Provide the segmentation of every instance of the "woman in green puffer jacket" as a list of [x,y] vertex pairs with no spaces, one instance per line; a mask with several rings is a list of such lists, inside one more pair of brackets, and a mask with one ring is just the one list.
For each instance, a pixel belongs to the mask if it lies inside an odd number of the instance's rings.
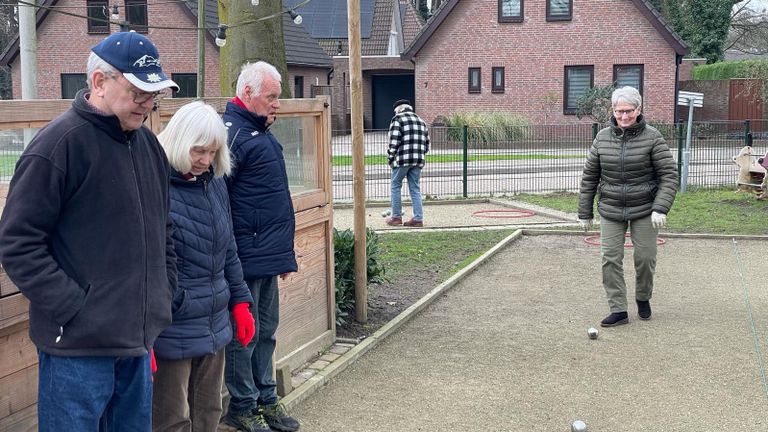
[[675,162],[669,148],[658,130],[646,124],[641,112],[642,98],[637,89],[623,86],[613,92],[611,126],[603,129],[597,134],[585,163],[580,188],[578,216],[580,224],[587,231],[592,224],[595,195],[600,216],[602,277],[611,313],[600,323],[604,328],[628,323],[626,288],[623,271],[625,233],[629,229],[634,250],[634,262],[636,273],[636,300],[639,318],[646,321],[651,318],[650,300],[652,295],[657,252],[658,229],[666,224],[666,216],[672,206],[678,187],[678,176]]

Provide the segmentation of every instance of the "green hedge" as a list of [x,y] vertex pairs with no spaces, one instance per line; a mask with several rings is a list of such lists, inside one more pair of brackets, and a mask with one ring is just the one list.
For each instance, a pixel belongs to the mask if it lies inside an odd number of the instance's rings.
[[734,78],[756,78],[754,71],[757,69],[764,69],[768,68],[768,61],[762,60],[743,60],[739,61],[728,61],[705,65],[694,66],[692,74],[694,80],[722,80]]

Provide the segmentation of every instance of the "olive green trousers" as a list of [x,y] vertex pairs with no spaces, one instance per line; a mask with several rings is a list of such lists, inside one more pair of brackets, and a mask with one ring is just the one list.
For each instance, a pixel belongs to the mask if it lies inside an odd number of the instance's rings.
[[651,299],[654,285],[654,276],[656,263],[658,230],[652,226],[650,216],[630,221],[616,221],[603,218],[600,223],[601,239],[602,273],[602,279],[611,312],[627,312],[627,289],[624,275],[623,262],[625,247],[625,234],[629,229],[631,240],[631,248],[636,276],[635,285],[635,299],[639,301],[647,301]]

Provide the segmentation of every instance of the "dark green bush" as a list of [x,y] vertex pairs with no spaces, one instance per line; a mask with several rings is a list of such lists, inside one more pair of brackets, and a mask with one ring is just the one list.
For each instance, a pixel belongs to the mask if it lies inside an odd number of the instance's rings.
[[[333,229],[334,243],[335,276],[336,323],[340,326],[346,323],[345,319],[355,307],[355,296],[354,289],[355,285],[354,256],[354,233],[349,229],[340,232],[335,228]],[[378,235],[371,229],[367,227],[366,232],[367,275],[368,283],[380,283],[386,281],[384,265],[380,262],[381,252]]]
[[765,71],[768,67],[768,61],[760,60],[742,60],[740,61],[727,61],[704,65],[698,65],[693,68],[693,79],[698,80],[722,80],[734,78],[744,78],[765,79]]

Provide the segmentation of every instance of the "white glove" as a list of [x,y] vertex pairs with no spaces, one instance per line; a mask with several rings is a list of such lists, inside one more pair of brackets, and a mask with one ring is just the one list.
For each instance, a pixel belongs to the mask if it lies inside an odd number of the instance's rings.
[[585,232],[589,230],[591,227],[593,222],[592,219],[579,219],[578,221],[581,227]]
[[653,211],[651,215],[651,219],[652,225],[654,228],[658,229],[665,226],[666,224],[666,215],[655,211]]

